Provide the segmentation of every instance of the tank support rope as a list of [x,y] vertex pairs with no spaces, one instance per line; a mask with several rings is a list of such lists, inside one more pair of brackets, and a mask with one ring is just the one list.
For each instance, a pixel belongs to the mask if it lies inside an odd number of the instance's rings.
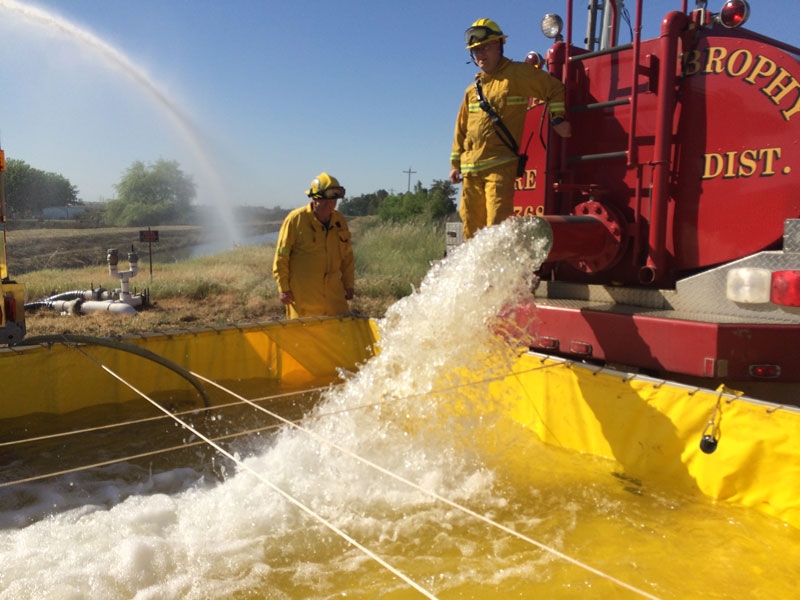
[[250,467],[211,439],[175,415],[108,367],[76,346],[78,350],[116,379],[161,411],[223,455],[231,460],[244,470],[246,470],[289,502],[349,543],[390,572],[426,597],[433,600],[437,600],[436,596],[424,588],[345,532],[279,487],[255,470]]
[[[30,443],[67,437],[145,423],[161,421],[170,418],[162,414],[157,416],[146,417],[87,428],[77,429],[50,434],[6,441],[0,441],[0,447],[20,445]],[[232,407],[239,406],[246,403],[238,401],[228,403],[170,413],[170,415],[180,416],[189,415]],[[272,401],[301,394],[320,393],[328,389],[328,386],[322,387],[310,388],[301,392],[290,392],[263,397],[251,400],[252,402],[265,401]],[[244,435],[249,432],[240,432]]]
[[[655,600],[659,598],[540,542],[421,486],[353,452],[274,412],[202,375],[189,371],[191,377],[209,384],[238,400],[235,404],[246,404],[291,427],[327,445],[369,467],[511,536],[515,537],[556,557],[645,598]],[[269,429],[275,426],[213,438],[206,436],[180,418],[181,413],[172,413],[78,346],[74,347],[112,376],[151,404],[160,411],[197,436],[201,441],[193,442],[180,446],[68,470],[0,485],[4,486],[105,465],[202,444],[207,444],[245,470],[249,472],[294,505],[377,562],[386,569],[428,598],[436,597],[334,525],[245,464],[219,445],[217,441]],[[486,382],[482,381],[453,386],[452,389]],[[349,409],[354,410],[384,403],[380,402]],[[531,370],[546,368],[552,365],[543,366]],[[324,417],[325,413],[316,416]],[[516,377],[521,373],[513,373]]]
[[[7,482],[0,482],[0,488],[9,487],[20,484],[29,483],[49,478],[56,477],[92,469],[105,467],[110,465],[138,460],[206,444],[205,440],[186,442],[178,446],[174,446],[137,454],[79,466],[74,468],[51,472]],[[278,428],[277,424],[210,438],[214,442],[238,438],[242,436],[255,434]]]
[[[508,534],[549,553],[584,570],[596,575],[643,597],[653,600],[659,600],[659,598],[650,594],[589,565],[491,519],[444,497],[384,468],[368,459],[362,457],[298,424],[288,420],[273,412],[261,406],[253,404],[255,408],[325,444],[362,463],[408,486]],[[246,403],[251,403],[247,399],[213,381],[193,372],[195,377],[233,396]]]

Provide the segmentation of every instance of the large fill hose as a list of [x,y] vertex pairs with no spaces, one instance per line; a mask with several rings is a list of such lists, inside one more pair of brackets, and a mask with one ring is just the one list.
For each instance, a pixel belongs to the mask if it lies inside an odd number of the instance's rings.
[[206,393],[200,382],[191,372],[172,361],[151,351],[131,343],[105,338],[65,333],[60,334],[43,335],[26,338],[9,346],[33,345],[63,343],[84,344],[102,346],[130,353],[155,362],[173,371],[188,381],[198,392],[202,398],[205,407],[210,407],[210,402]]

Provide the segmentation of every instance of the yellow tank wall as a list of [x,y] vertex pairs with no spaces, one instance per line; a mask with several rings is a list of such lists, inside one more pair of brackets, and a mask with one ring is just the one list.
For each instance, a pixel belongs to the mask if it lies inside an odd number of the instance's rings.
[[[373,353],[375,338],[374,325],[366,318],[340,318],[308,319],[226,328],[126,336],[121,340],[147,349],[195,373],[216,381],[271,380],[282,385],[297,386],[326,379],[337,380],[337,368],[354,370]],[[182,377],[160,364],[120,350],[90,345],[55,344],[50,347],[35,346],[0,349],[0,420],[37,413],[64,413],[95,405],[123,402],[136,399],[137,393],[121,383],[103,367],[113,372],[146,394],[167,390],[192,390],[191,385]]]
[[[800,411],[726,395],[589,368],[525,353],[487,388],[493,410],[498,409],[546,443],[615,460],[625,475],[757,509],[800,528]],[[376,351],[376,324],[363,318],[334,318],[290,321],[229,328],[127,337],[125,341],[140,345],[212,381],[266,380],[297,387],[338,379],[338,368],[354,371]],[[165,390],[192,390],[187,381],[162,365],[107,347],[61,345],[0,350],[0,420],[42,412],[60,414],[90,406],[133,400],[137,396],[99,366],[106,366],[147,394]],[[719,445],[713,454],[704,454],[698,446],[713,418]],[[465,373],[464,383],[486,381],[486,373]],[[497,373],[497,366],[487,363],[487,373]]]
[[[630,377],[620,373],[605,372],[525,353],[514,367],[514,374],[491,386],[513,419],[533,431],[546,443],[610,458],[619,462],[627,475],[647,481],[659,481],[686,491],[695,491],[712,498],[755,508],[800,528],[800,413],[795,409],[746,400],[710,390],[697,390],[669,384]],[[717,426],[718,447],[708,455],[700,450],[700,441],[711,419]]]

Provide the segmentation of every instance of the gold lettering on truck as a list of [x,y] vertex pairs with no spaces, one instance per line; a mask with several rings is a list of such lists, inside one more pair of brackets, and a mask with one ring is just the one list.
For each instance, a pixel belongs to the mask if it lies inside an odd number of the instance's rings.
[[[781,157],[781,148],[774,148],[750,149],[728,151],[724,153],[704,153],[704,166],[702,178],[704,180],[720,177],[724,179],[750,177],[755,175],[763,177],[776,175],[776,163]],[[781,174],[788,175],[791,171],[791,167],[786,166],[781,170]]]
[[522,177],[515,178],[515,190],[532,190],[536,189],[537,169],[527,169]]
[[684,58],[684,76],[690,76],[699,74],[712,75],[724,74],[731,78],[739,79],[750,85],[759,86],[759,90],[775,105],[779,107],[779,113],[786,122],[800,112],[800,80],[786,68],[777,64],[774,60],[746,49],[739,49],[729,54],[728,48],[715,46],[702,50],[691,50]]

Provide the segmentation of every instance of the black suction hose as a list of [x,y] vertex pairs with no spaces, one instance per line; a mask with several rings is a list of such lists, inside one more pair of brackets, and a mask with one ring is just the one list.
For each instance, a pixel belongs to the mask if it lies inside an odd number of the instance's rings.
[[82,344],[102,346],[130,353],[155,362],[173,371],[188,381],[198,392],[201,396],[205,407],[210,407],[210,402],[206,393],[200,382],[191,372],[172,361],[151,351],[131,343],[105,338],[65,333],[60,334],[43,335],[26,338],[10,346],[49,344],[69,342],[76,344]]

